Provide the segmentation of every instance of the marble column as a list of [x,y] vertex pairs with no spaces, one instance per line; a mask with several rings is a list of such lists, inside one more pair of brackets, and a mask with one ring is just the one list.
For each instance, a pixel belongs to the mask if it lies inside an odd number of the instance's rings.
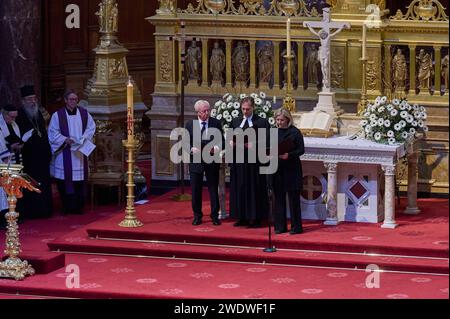
[[410,87],[409,94],[413,96],[416,94],[416,46],[414,45],[409,45],[410,55],[410,72],[409,76],[410,80]]
[[232,48],[233,50],[232,44],[232,40],[225,39],[226,47],[226,87],[231,87],[232,85]]
[[395,165],[383,165],[382,168],[384,172],[385,176],[385,187],[384,210],[384,221],[380,228],[395,229],[398,225],[395,221],[395,182],[394,178],[395,174]]
[[417,205],[417,193],[418,171],[418,153],[414,152],[408,156],[408,183],[407,187],[408,199],[408,204],[406,210],[403,212],[406,214],[416,215],[420,213],[420,210]]
[[434,94],[439,95],[440,95],[441,91],[441,46],[434,46],[434,67],[435,77],[434,90]]
[[202,40],[201,38],[202,44],[202,79],[201,83],[202,87],[208,87],[209,85],[208,72],[209,74],[209,57],[208,50],[209,52],[208,44],[208,40],[207,38],[203,38]]
[[324,164],[327,171],[328,176],[327,187],[327,201],[326,205],[327,209],[327,218],[323,225],[333,225],[333,226],[338,224],[337,209],[337,190],[338,186],[337,171],[337,163],[333,162],[325,162]]
[[21,100],[19,88],[25,85],[35,85],[36,94],[40,97],[41,81],[41,44],[42,40],[41,31],[41,0],[2,0],[0,7],[0,42],[2,47],[0,51],[0,103],[12,103],[17,106],[21,104]]
[[280,88],[280,42],[276,41],[273,41],[274,51],[274,82],[273,89],[275,90],[279,90]]
[[256,87],[256,67],[257,63],[256,58],[256,40],[249,40],[250,48],[250,84],[249,86],[251,90],[254,90]]

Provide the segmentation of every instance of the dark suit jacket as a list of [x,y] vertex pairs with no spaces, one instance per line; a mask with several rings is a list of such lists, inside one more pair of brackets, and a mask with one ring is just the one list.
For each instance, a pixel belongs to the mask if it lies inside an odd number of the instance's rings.
[[[207,169],[219,169],[220,164],[214,162],[210,164],[204,163],[202,158],[202,163],[193,163],[193,157],[191,153],[191,160],[189,164],[189,171],[192,173],[203,173]],[[191,120],[187,122],[185,127],[190,135],[190,147],[192,148],[194,145],[194,125],[196,125],[200,134],[200,125],[197,118],[196,120]],[[208,128],[215,128],[222,132],[222,127],[220,121],[214,118],[209,117],[208,122]],[[206,145],[212,141],[212,137],[208,140],[202,140],[200,144],[202,149]],[[221,151],[224,146],[224,139],[223,134],[221,134],[222,142],[221,146],[218,142],[216,145]]]
[[305,153],[304,142],[303,136],[300,130],[293,126],[286,129],[279,129],[279,141],[280,143],[286,140],[289,140],[293,142],[293,148],[288,153],[289,156],[287,160],[278,159],[278,169],[274,177],[274,187],[278,189],[279,192],[288,191],[302,190],[303,177],[300,156]]

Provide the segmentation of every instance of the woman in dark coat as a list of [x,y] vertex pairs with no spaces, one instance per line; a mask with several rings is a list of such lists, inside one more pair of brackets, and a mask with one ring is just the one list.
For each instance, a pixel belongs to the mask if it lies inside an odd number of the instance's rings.
[[278,169],[273,178],[273,183],[276,207],[274,219],[275,223],[275,233],[279,234],[287,232],[287,212],[286,197],[289,202],[291,221],[291,227],[290,234],[298,234],[303,232],[301,216],[300,195],[302,188],[302,182],[303,178],[300,157],[304,152],[304,142],[302,134],[293,124],[292,116],[288,110],[284,108],[280,108],[275,113],[274,117],[278,128],[279,150]]

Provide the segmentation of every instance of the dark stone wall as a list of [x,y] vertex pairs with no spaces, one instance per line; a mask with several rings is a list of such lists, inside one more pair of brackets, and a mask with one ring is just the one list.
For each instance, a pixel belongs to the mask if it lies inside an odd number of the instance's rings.
[[16,105],[21,105],[19,88],[24,85],[29,84],[34,84],[36,91],[39,97],[40,88],[41,42],[41,0],[1,0],[0,7],[0,105],[7,103],[12,103]]

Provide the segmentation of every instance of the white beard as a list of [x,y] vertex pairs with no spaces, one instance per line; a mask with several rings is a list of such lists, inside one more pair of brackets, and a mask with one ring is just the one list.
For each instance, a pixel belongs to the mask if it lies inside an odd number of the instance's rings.
[[39,108],[37,104],[33,105],[35,106],[25,107],[24,106],[24,110],[27,115],[30,119],[38,119]]

